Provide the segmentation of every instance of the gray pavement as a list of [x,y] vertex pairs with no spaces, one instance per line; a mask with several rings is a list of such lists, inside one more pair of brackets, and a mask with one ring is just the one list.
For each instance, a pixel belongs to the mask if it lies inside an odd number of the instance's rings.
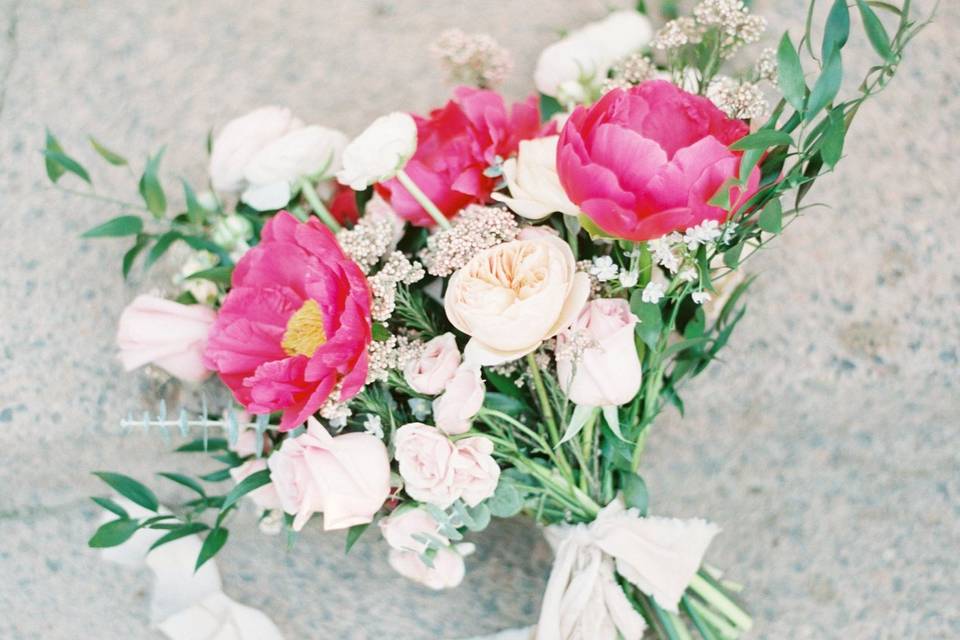
[[[425,45],[446,26],[487,31],[512,48],[518,64],[504,91],[517,98],[527,90],[536,54],[559,30],[603,14],[604,0],[469,3],[448,0],[232,2],[0,0],[0,513],[0,638],[153,638],[147,627],[149,574],[104,563],[84,546],[98,513],[85,496],[103,489],[87,472],[108,467],[143,478],[157,470],[198,469],[201,463],[171,456],[161,438],[118,434],[116,419],[142,406],[154,383],[141,376],[124,376],[113,356],[115,318],[135,290],[120,283],[120,243],[80,241],[77,234],[117,212],[109,207],[49,190],[39,157],[44,124],[56,129],[66,147],[93,168],[98,189],[136,198],[131,177],[98,165],[83,136],[89,132],[136,159],[166,143],[165,176],[201,179],[204,172],[203,140],[209,126],[264,103],[289,104],[304,120],[357,132],[375,116],[392,109],[424,110],[443,101],[448,90]],[[822,181],[812,196],[831,207],[811,211],[750,267],[760,273],[744,320],[720,364],[685,388],[686,419],[668,413],[656,426],[645,465],[656,513],[710,518],[724,527],[708,558],[747,585],[746,601],[758,617],[755,638],[960,638],[960,308],[957,143],[960,126],[960,3],[943,1],[939,20],[916,42],[891,89],[861,111],[839,173]],[[523,521],[498,522],[480,538],[462,587],[438,595],[405,582],[387,567],[383,545],[371,535],[344,558],[342,536],[307,531],[291,553],[258,532],[248,513],[249,526],[235,526],[220,563],[229,595],[267,611],[290,638],[423,640],[485,632],[534,620],[550,555],[535,529]],[[801,25],[802,0],[755,2],[772,23],[771,42],[786,25]],[[848,44],[847,69],[866,68],[872,56],[862,36]]]

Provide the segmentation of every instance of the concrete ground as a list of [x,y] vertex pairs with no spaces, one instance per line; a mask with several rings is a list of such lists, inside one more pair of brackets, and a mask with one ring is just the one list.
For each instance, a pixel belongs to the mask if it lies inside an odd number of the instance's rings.
[[[117,418],[142,407],[150,381],[122,373],[113,356],[114,322],[134,289],[123,289],[119,269],[121,242],[78,240],[78,233],[117,213],[115,208],[52,191],[43,174],[40,155],[45,124],[58,132],[66,147],[93,168],[98,189],[135,199],[131,177],[98,164],[84,137],[90,133],[138,160],[164,143],[167,184],[182,175],[200,182],[204,172],[203,140],[209,127],[263,103],[287,104],[305,120],[357,132],[375,116],[392,109],[423,110],[440,103],[449,91],[425,47],[441,29],[452,26],[488,32],[511,47],[518,64],[504,91],[516,97],[527,91],[535,55],[559,30],[603,14],[605,0],[463,2],[447,0],[208,2],[0,0],[0,541],[0,638],[148,638],[148,575],[105,563],[84,546],[98,513],[86,497],[103,489],[88,471],[109,468],[145,478],[156,470],[197,469],[200,463],[172,456],[160,437],[118,433]],[[916,41],[890,90],[861,111],[839,172],[821,182],[813,197],[831,207],[812,211],[750,267],[761,274],[723,362],[686,388],[687,417],[664,415],[651,440],[645,468],[656,513],[708,517],[724,527],[708,558],[747,585],[745,600],[757,616],[756,639],[960,638],[960,363],[960,269],[956,145],[960,124],[960,5],[945,0],[938,21]],[[250,524],[236,527],[220,562],[229,595],[267,611],[290,638],[427,640],[489,631],[534,620],[549,564],[549,551],[531,526],[519,521],[497,523],[482,537],[462,587],[437,595],[406,582],[388,568],[382,544],[371,536],[344,558],[341,536],[308,531],[290,554]],[[789,24],[798,38],[804,0],[759,0],[754,4],[771,19],[770,42]],[[845,49],[847,70],[869,67],[873,55],[860,35]]]

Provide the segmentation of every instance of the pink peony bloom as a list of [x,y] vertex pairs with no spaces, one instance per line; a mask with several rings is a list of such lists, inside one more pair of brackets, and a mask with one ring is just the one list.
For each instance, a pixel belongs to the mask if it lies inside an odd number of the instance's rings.
[[[730,212],[707,203],[728,179],[737,177],[741,152],[730,151],[727,146],[749,133],[748,124],[727,117],[706,98],[690,94],[666,81],[649,81],[628,90],[614,89],[590,108],[580,107],[569,118],[561,133],[557,155],[557,167],[561,183],[571,200],[603,230],[615,236],[636,241],[654,239],[673,231],[683,231],[705,220],[723,221]],[[740,204],[756,191],[761,172],[754,168],[745,190],[733,188],[731,192],[733,202]]]
[[[497,155],[504,159],[516,151],[520,140],[534,138],[540,134],[539,111],[535,97],[513,105],[509,113],[501,96],[495,92],[462,86],[455,89],[453,98],[442,108],[433,110],[428,118],[416,117],[418,142],[417,150],[405,167],[406,173],[447,217],[451,217],[468,204],[487,201],[499,178],[485,176],[484,171],[496,162]],[[402,216],[416,226],[432,226],[434,221],[395,178],[376,185],[378,193]]]
[[345,400],[354,396],[364,385],[367,372],[367,347],[371,341],[370,295],[368,285],[358,266],[344,255],[331,232],[316,219],[301,224],[287,212],[280,212],[264,226],[261,243],[246,253],[234,270],[231,289],[212,329],[204,357],[207,366],[217,371],[242,405],[253,415],[283,410],[281,429],[288,430],[300,425],[324,403],[338,384],[342,384],[338,399]]
[[185,305],[149,295],[139,295],[124,310],[119,321],[117,339],[120,360],[127,371],[152,363],[176,377],[189,382],[201,382],[211,374],[210,369],[204,365],[203,356],[208,334],[216,318],[216,313],[204,305]]

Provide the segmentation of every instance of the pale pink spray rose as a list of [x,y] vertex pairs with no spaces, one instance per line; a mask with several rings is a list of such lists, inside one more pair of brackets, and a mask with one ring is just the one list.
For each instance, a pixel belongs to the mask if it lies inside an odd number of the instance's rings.
[[147,364],[154,364],[177,378],[191,382],[201,382],[212,373],[203,364],[202,355],[206,345],[208,333],[216,318],[216,313],[210,308],[200,305],[185,305],[149,295],[139,295],[124,310],[119,320],[117,343],[120,350],[119,357],[125,369],[129,371]]
[[432,339],[425,344],[424,349],[420,357],[410,362],[404,369],[404,377],[407,382],[415,391],[428,395],[436,395],[442,392],[453,377],[461,360],[461,356],[454,335],[448,332]]
[[428,512],[425,508],[418,507],[396,512],[378,522],[383,537],[392,548],[398,550],[407,550],[421,553],[428,547],[424,541],[416,540],[414,536],[421,535],[429,536],[444,544],[448,542],[447,538],[439,533],[439,524]]
[[[280,498],[273,483],[269,483],[246,494],[261,510],[273,510],[281,508]],[[238,484],[254,473],[267,469],[267,460],[263,458],[254,458],[230,469],[230,474],[234,482]]]
[[481,409],[485,395],[485,388],[479,365],[465,363],[459,367],[447,384],[443,394],[434,400],[432,405],[436,426],[447,434],[455,435],[464,433],[470,429],[471,420]]
[[465,574],[465,565],[462,555],[452,547],[440,547],[432,560],[433,567],[427,565],[421,558],[420,554],[414,551],[390,550],[388,560],[392,568],[403,576],[434,590],[439,590],[458,586],[462,581]]
[[454,459],[457,454],[454,444],[437,428],[420,423],[409,423],[399,428],[394,436],[395,454],[404,483],[406,492],[414,499],[444,508],[450,506],[459,496],[455,483]]
[[296,515],[292,526],[295,531],[301,530],[313,513],[323,512],[325,530],[341,529],[370,522],[388,497],[390,489],[390,464],[386,448],[380,439],[365,433],[349,433],[333,437],[312,416],[308,421],[307,431],[298,437],[285,440],[279,451],[273,454],[268,461],[271,477],[285,512]]
[[621,405],[631,401],[641,386],[641,367],[634,340],[634,328],[638,319],[631,313],[627,300],[619,299],[596,299],[586,305],[573,325],[557,336],[559,353],[577,337],[581,340],[586,340],[588,345],[577,363],[570,358],[558,358],[557,367],[561,387],[566,390],[571,400],[580,405],[599,407]]
[[491,454],[494,448],[492,441],[485,437],[479,436],[464,439],[457,442],[457,455],[454,462],[454,483],[460,493],[460,496],[467,505],[473,507],[493,495],[496,489],[501,471]]

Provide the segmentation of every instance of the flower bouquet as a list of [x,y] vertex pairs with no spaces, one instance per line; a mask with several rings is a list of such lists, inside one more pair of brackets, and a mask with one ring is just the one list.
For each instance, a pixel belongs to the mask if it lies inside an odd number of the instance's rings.
[[[752,628],[732,583],[702,561],[718,525],[651,515],[642,472],[644,445],[665,406],[683,411],[682,384],[715,361],[744,314],[742,265],[806,210],[805,197],[816,180],[836,167],[842,156],[845,135],[861,105],[891,82],[906,46],[921,28],[905,3],[834,0],[820,36],[814,36],[814,0],[798,43],[788,34],[744,65],[745,49],[759,40],[766,24],[738,0],[704,0],[686,17],[673,16],[656,33],[641,4],[575,30],[541,52],[534,79],[538,94],[510,106],[492,89],[511,68],[510,55],[488,36],[446,31],[432,49],[459,85],[447,103],[423,117],[397,112],[379,118],[357,137],[301,121],[284,107],[263,107],[229,122],[208,141],[209,187],[182,186],[183,200],[171,210],[159,170],[163,151],[149,158],[138,184],[142,205],[113,200],[123,213],[83,235],[132,238],[121,272],[150,268],[174,246],[182,246],[176,275],[163,296],[141,294],[122,312],[117,339],[126,370],[147,366],[197,392],[174,414],[165,405],[122,424],[189,438],[177,451],[212,456],[223,468],[207,475],[160,474],[194,492],[193,499],[164,510],[150,488],[121,473],[97,474],[128,501],[94,498],[112,516],[90,539],[91,547],[119,546],[141,530],[160,531],[151,549],[197,534],[203,538],[195,565],[199,569],[224,546],[242,499],[257,505],[262,529],[294,536],[306,526],[348,530],[347,549],[376,522],[396,571],[433,589],[454,587],[463,579],[469,538],[492,520],[524,514],[541,525],[556,554],[534,635],[541,640],[610,638],[733,639]],[[841,98],[843,49],[857,15],[877,57],[856,92]],[[48,176],[56,184],[68,174],[90,183],[90,173],[48,132],[44,154]],[[94,148],[110,165],[127,166],[126,158],[95,141]],[[207,400],[222,383],[233,400],[213,410]]]

